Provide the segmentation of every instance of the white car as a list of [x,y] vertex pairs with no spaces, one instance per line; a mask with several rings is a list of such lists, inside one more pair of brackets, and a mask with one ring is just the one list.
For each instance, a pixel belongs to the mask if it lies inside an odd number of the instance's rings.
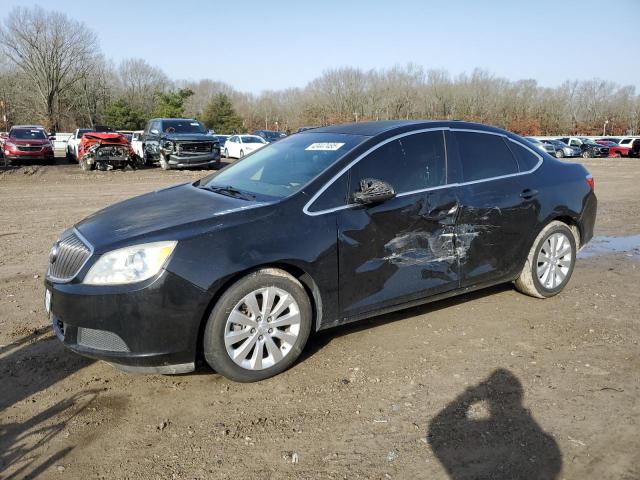
[[92,129],[84,128],[76,129],[72,136],[68,139],[66,149],[66,156],[67,160],[72,162],[77,161],[78,155],[78,148],[83,134],[94,131]]
[[224,148],[224,156],[227,158],[240,158],[269,144],[262,137],[255,135],[232,135],[226,142]]
[[132,132],[132,135],[130,143],[135,155],[140,159],[144,159],[143,142],[143,135],[144,131],[140,130],[141,131],[136,131]]

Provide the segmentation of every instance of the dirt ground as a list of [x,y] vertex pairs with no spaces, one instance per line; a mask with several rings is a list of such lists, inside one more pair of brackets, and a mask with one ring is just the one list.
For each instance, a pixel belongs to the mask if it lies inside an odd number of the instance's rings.
[[[508,285],[366,321],[313,336],[301,360],[286,373],[256,384],[234,384],[203,366],[194,374],[175,376],[134,376],[66,351],[52,333],[43,310],[43,277],[51,244],[63,229],[107,204],[174,183],[194,180],[208,172],[121,171],[84,173],[60,160],[58,165],[24,167],[0,172],[0,478],[36,478],[159,478],[182,479],[229,478],[261,479],[300,478],[493,478],[640,479],[640,237],[631,238],[619,252],[608,252],[616,244],[600,241],[600,253],[579,259],[571,282],[562,294],[544,301],[523,296]],[[640,160],[593,160],[585,162],[595,178],[599,209],[596,235],[621,237],[640,234]]]

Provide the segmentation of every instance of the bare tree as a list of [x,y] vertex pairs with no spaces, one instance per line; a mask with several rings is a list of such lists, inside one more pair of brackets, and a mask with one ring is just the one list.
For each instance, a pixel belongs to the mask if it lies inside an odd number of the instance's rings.
[[8,59],[12,61],[30,80],[39,96],[44,109],[49,127],[57,127],[56,107],[59,96],[73,87],[92,67],[92,61],[98,49],[95,34],[82,23],[69,18],[63,13],[45,10],[39,7],[30,8],[16,7],[6,16],[4,27],[0,29],[0,45]]
[[172,87],[172,82],[160,68],[151,65],[143,59],[135,58],[123,60],[119,65],[118,74],[122,97],[129,103],[138,107],[146,114],[150,113],[153,109],[155,105],[155,97],[158,92],[163,92]]

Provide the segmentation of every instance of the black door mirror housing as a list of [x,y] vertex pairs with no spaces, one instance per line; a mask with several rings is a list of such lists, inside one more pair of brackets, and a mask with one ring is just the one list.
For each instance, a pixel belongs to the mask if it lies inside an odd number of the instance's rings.
[[385,181],[369,178],[360,180],[360,190],[353,194],[353,199],[355,203],[364,205],[371,204],[380,203],[395,197],[396,194],[394,188]]

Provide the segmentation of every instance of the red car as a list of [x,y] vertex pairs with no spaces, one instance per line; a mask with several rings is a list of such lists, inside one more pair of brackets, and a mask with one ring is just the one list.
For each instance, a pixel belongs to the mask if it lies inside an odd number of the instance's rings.
[[621,146],[615,142],[605,139],[601,139],[596,141],[598,144],[609,147],[609,152],[608,157],[628,157],[630,153],[631,148]]
[[117,133],[106,133],[90,132],[84,134],[78,147],[78,161],[82,170],[92,170],[97,167],[100,170],[110,170],[114,168],[123,168],[129,165],[133,167],[139,166],[134,161],[133,151],[126,137]]
[[43,161],[50,164],[54,164],[54,151],[53,146],[43,127],[39,126],[34,126],[22,125],[12,127],[8,134],[4,139],[2,150],[6,161],[14,162],[19,161]]

